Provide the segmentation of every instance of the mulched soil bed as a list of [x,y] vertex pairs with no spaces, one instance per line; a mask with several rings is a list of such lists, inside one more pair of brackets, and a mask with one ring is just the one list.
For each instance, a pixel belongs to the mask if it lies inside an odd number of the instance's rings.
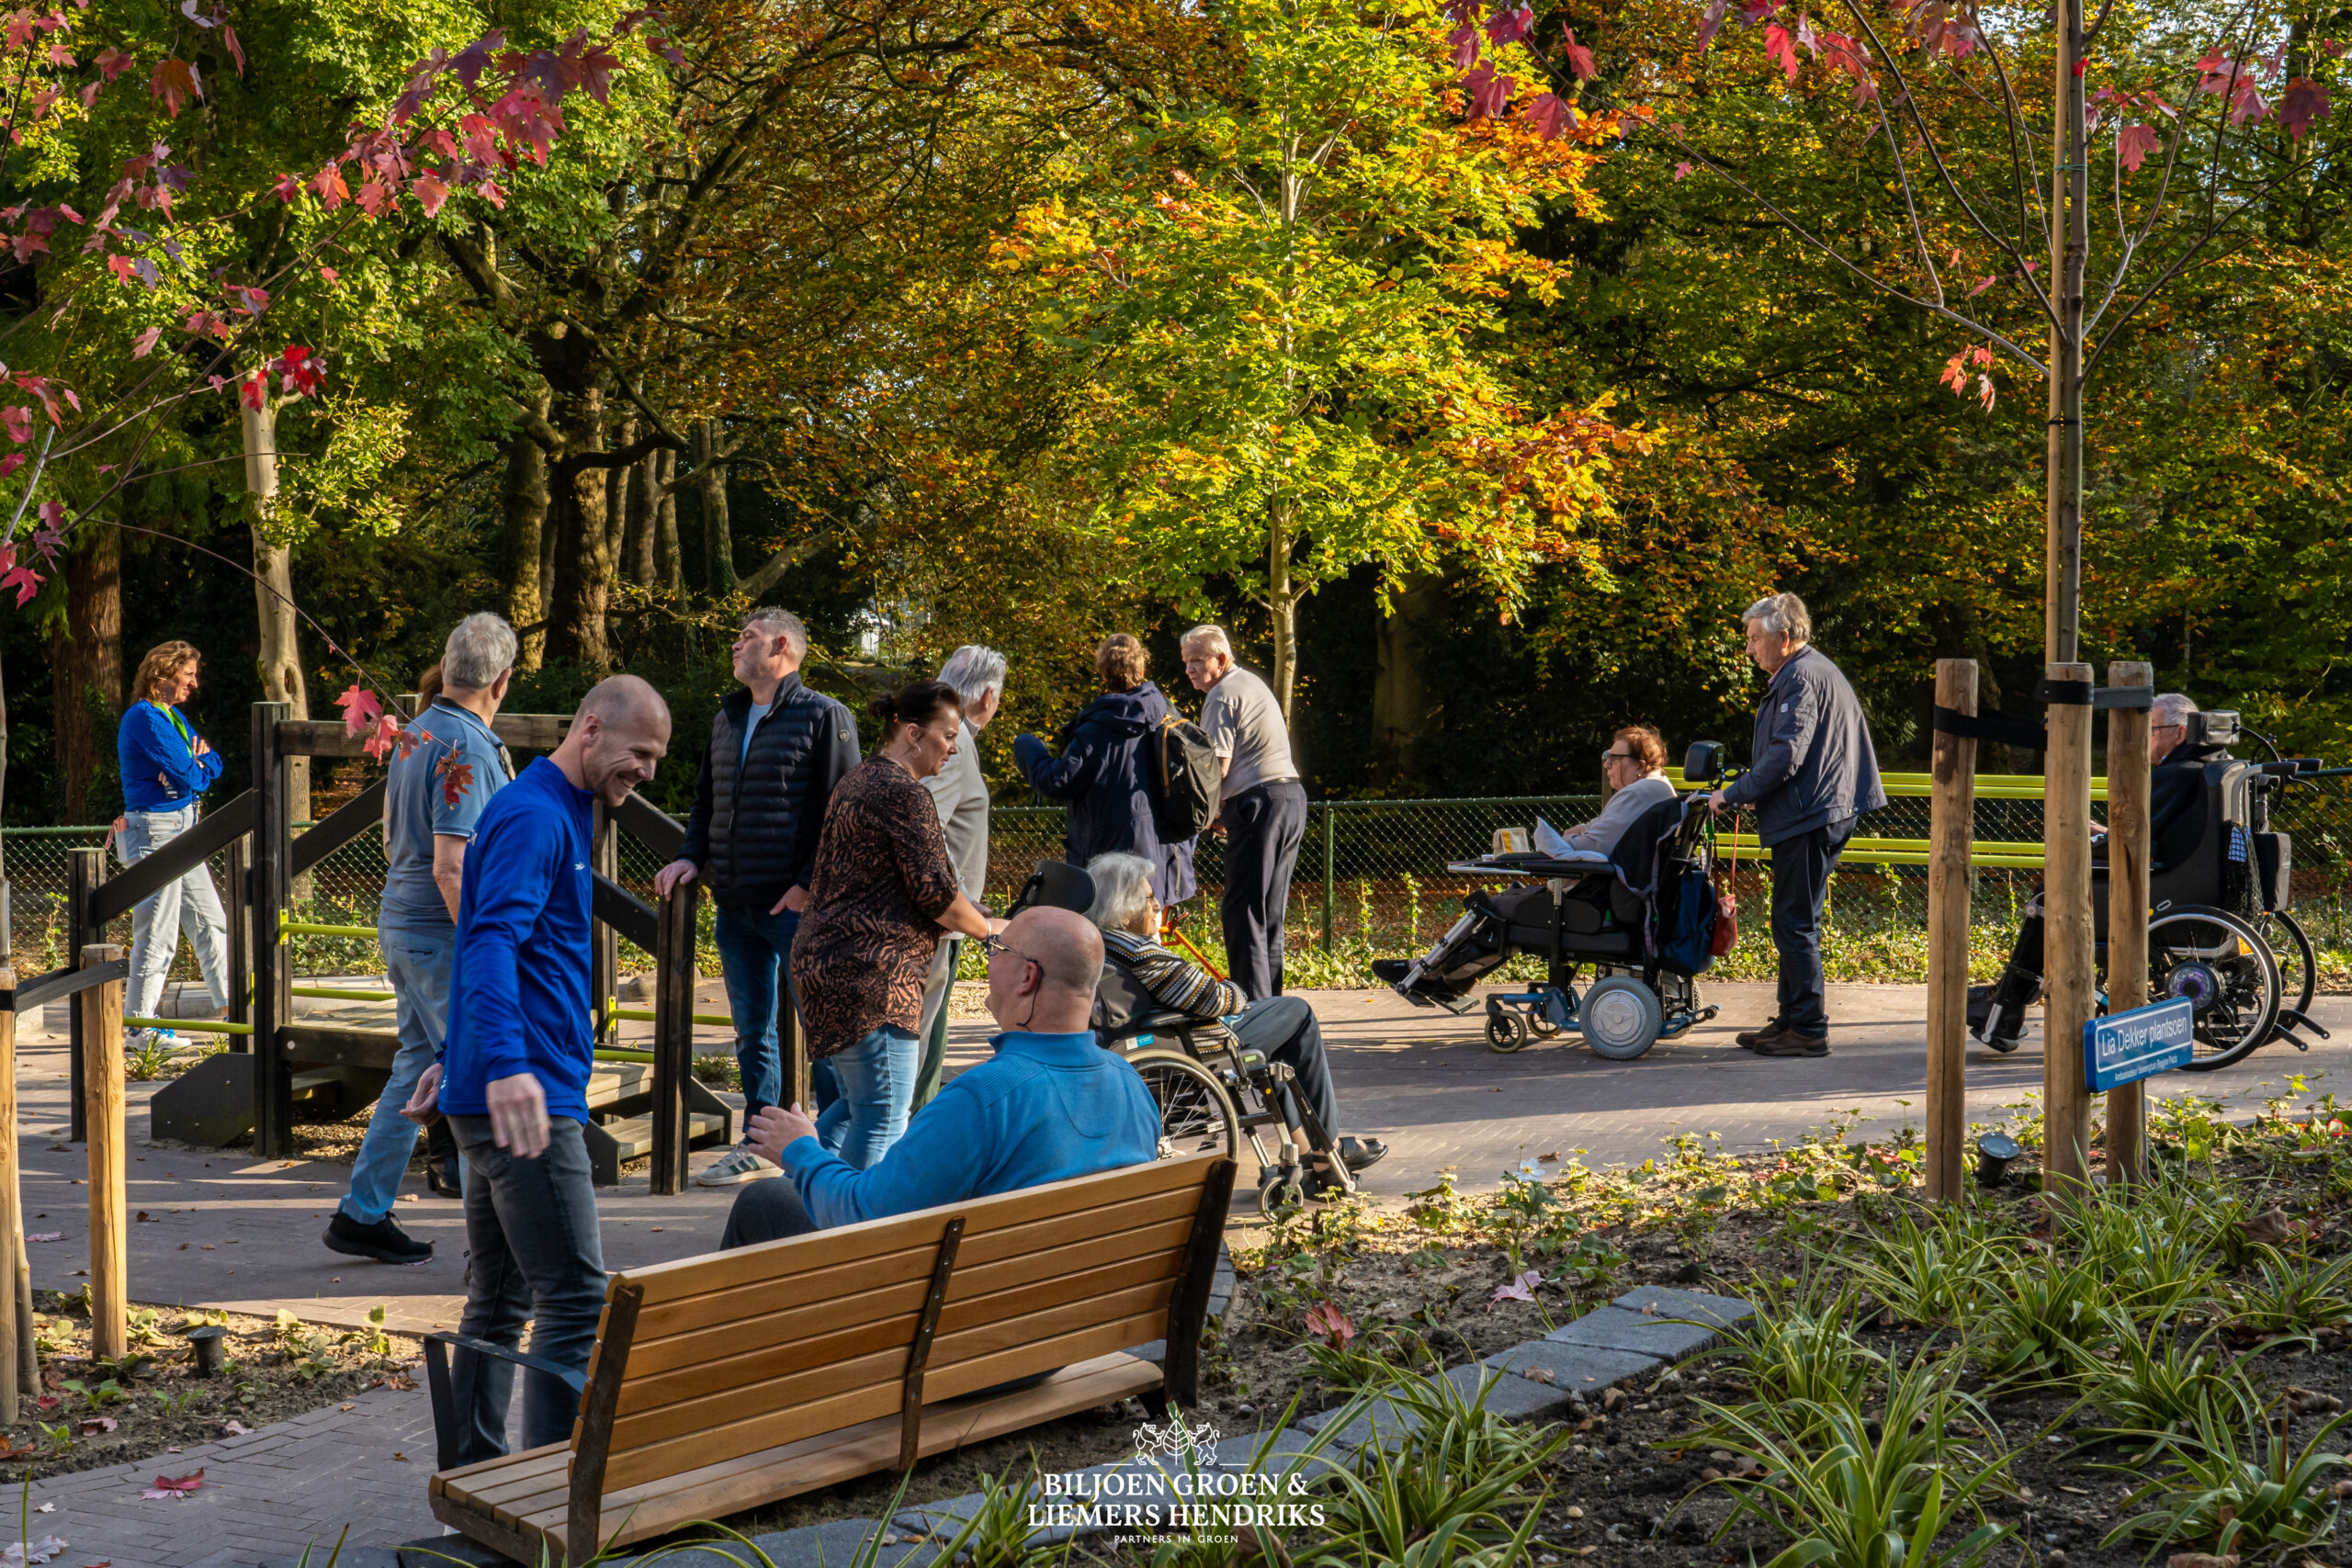
[[[412,1337],[220,1314],[191,1314],[177,1309],[132,1308],[132,1353],[112,1367],[89,1360],[88,1317],[81,1296],[38,1291],[35,1303],[44,1393],[24,1420],[1,1431],[0,1485],[141,1460],[158,1460],[158,1473],[179,1476],[173,1459],[180,1450],[352,1399],[373,1386],[413,1386],[421,1348]],[[210,1379],[196,1376],[192,1349],[180,1336],[201,1321],[226,1325],[228,1370]],[[433,1459],[419,1454],[421,1480]]]

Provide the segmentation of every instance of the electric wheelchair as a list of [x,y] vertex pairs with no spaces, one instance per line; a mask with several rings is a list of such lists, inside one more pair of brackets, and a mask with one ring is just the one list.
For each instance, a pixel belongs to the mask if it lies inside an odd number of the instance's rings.
[[[2187,1070],[2208,1071],[2232,1065],[2276,1038],[2309,1049],[2301,1031],[2328,1039],[2328,1032],[2308,1016],[2317,978],[2310,938],[2290,913],[2291,836],[2270,829],[2271,804],[2301,776],[2322,770],[2319,759],[2282,757],[2269,739],[2243,728],[2236,713],[2216,710],[2188,715],[2186,744],[2224,749],[2251,735],[2272,752],[2272,761],[2259,762],[2222,754],[2202,763],[2202,805],[2171,847],[2166,867],[2150,875],[2149,997],[2154,1003],[2185,997],[2194,1009],[2194,1046]],[[2018,973],[2015,963],[2002,983],[1984,988],[1972,1011],[1972,1034],[2001,1050],[2015,1048],[2015,1018],[2004,1032],[1998,1010],[2030,1006],[2041,976]],[[2107,1010],[2108,880],[2104,857],[2094,867],[2093,910],[2099,1012]]]
[[[1415,1005],[1467,1013],[1476,982],[1515,955],[1532,954],[1544,961],[1546,979],[1522,992],[1489,993],[1484,999],[1487,1042],[1495,1051],[1518,1051],[1536,1039],[1575,1031],[1600,1057],[1622,1061],[1641,1057],[1657,1040],[1676,1038],[1719,1010],[1701,1004],[1694,977],[1711,960],[1713,838],[1704,795],[1724,774],[1724,748],[1704,740],[1689,748],[1683,773],[1692,792],[1658,804],[1633,824],[1608,856],[1498,853],[1447,867],[1460,874],[1539,879],[1536,886],[1508,893],[1474,892],[1464,899],[1464,913],[1428,953],[1411,961],[1376,961],[1373,972]],[[1576,981],[1588,967],[1592,977],[1580,992]]]

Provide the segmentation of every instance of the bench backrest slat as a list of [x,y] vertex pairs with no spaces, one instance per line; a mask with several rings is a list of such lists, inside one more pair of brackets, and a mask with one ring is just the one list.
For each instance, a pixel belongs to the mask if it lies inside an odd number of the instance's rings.
[[603,1474],[606,1494],[900,1412],[910,1348],[941,1239],[951,1218],[965,1224],[923,1380],[926,1400],[943,1399],[1160,1337],[1183,1269],[1204,1179],[1221,1155],[1160,1162],[763,1246],[691,1258],[616,1277],[611,1289],[641,1292],[635,1333],[616,1393]]

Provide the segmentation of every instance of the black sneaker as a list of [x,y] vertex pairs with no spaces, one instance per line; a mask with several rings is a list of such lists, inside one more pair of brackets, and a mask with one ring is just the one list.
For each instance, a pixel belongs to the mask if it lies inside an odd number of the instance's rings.
[[430,1262],[434,1254],[433,1244],[410,1237],[390,1215],[371,1224],[361,1224],[338,1209],[322,1238],[327,1248],[339,1254],[369,1258],[388,1264],[419,1265]]
[[1808,1036],[1783,1029],[1759,1042],[1752,1048],[1757,1055],[1767,1057],[1821,1057],[1830,1054],[1826,1035]]

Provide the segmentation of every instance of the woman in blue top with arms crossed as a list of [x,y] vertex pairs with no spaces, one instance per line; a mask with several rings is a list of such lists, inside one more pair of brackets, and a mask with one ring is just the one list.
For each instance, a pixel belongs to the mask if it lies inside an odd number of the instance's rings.
[[[117,853],[126,865],[138,862],[195,825],[198,798],[221,775],[222,761],[176,710],[198,689],[200,655],[190,643],[175,640],[157,645],[143,657],[131,683],[138,697],[118,727],[118,751],[126,810],[116,825]],[[229,998],[223,908],[207,868],[201,863],[134,907],[129,1015],[153,1018],[183,930],[193,945],[217,1016],[225,1013]]]

